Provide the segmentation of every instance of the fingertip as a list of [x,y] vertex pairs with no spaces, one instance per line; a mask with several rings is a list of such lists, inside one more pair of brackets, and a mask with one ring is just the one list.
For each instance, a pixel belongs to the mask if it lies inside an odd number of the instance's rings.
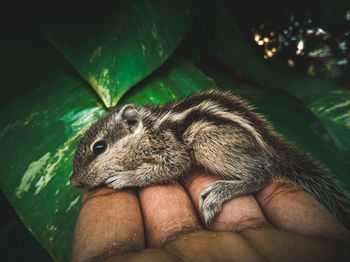
[[147,240],[147,246],[154,248],[162,247],[167,242],[179,235],[190,232],[201,230],[202,228],[196,212],[193,207],[192,203],[183,187],[178,184],[174,184],[172,185],[156,185],[140,189],[139,195],[143,216]]
[[312,196],[296,185],[291,182],[284,180],[275,180],[259,192],[256,194],[256,198],[263,210],[265,215],[269,222],[278,228],[288,231],[301,234],[313,236],[349,240],[350,238],[349,232],[328,209]]
[[82,205],[75,228],[72,246],[71,257],[71,261],[84,261],[96,257],[102,257],[107,254],[115,253],[116,254],[124,252],[141,250],[144,246],[144,233],[141,213],[137,197],[133,190],[127,189],[118,191],[106,188],[99,188],[99,189],[84,191]]

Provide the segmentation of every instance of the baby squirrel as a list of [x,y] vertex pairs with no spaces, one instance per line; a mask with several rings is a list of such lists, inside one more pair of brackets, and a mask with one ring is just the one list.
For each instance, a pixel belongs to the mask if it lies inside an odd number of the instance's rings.
[[92,125],[80,142],[74,160],[74,171],[70,181],[73,187],[92,188],[103,184],[115,189],[130,187],[143,187],[151,185],[171,183],[184,178],[195,168],[203,168],[209,173],[222,179],[207,186],[201,195],[200,206],[206,225],[210,224],[221,209],[223,202],[238,196],[257,192],[275,178],[287,179],[298,185],[321,202],[349,229],[350,227],[349,201],[344,191],[336,185],[335,181],[310,158],[296,150],[294,146],[274,131],[267,121],[257,113],[243,100],[226,92],[211,90],[187,96],[178,102],[164,105],[139,107],[131,104],[115,108]]

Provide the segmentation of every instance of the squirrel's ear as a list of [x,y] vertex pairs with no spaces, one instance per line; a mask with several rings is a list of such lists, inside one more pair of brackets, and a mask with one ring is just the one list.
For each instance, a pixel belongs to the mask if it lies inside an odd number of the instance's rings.
[[132,104],[128,104],[124,106],[123,106],[119,112],[118,113],[117,117],[131,133],[134,133],[138,128],[141,124],[141,120],[140,115],[136,108]]

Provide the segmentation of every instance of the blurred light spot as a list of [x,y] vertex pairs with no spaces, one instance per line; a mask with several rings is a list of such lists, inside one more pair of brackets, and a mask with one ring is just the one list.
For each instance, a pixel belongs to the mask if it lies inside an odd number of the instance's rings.
[[330,38],[330,34],[326,33],[322,38],[324,40],[326,40]]
[[339,41],[338,48],[341,50],[339,51],[346,52],[346,48],[347,50],[346,46],[346,42],[344,41],[340,42]]
[[346,11],[344,16],[345,20],[350,21],[350,10],[348,10]]
[[259,41],[261,36],[258,34],[254,34],[254,39],[257,43]]
[[327,33],[321,28],[317,28],[316,33],[314,33],[318,36],[320,35],[324,35]]
[[264,43],[264,41],[263,40],[259,40],[258,43],[258,45],[263,45]]
[[288,66],[293,67],[295,66],[295,62],[291,59],[287,59],[289,60],[287,62]]
[[308,72],[306,72],[310,75],[314,76],[316,74],[315,70],[314,65],[311,64],[308,69]]
[[309,35],[313,34],[314,33],[314,29],[306,29],[306,34]]
[[321,48],[310,51],[308,55],[311,57],[326,57],[331,55],[331,50],[329,46],[325,45]]
[[348,63],[348,59],[346,58],[344,58],[340,60],[336,63],[339,65],[347,65]]
[[303,52],[304,46],[304,41],[302,40],[300,40],[297,45],[297,49],[296,54],[299,55],[303,53],[302,50]]

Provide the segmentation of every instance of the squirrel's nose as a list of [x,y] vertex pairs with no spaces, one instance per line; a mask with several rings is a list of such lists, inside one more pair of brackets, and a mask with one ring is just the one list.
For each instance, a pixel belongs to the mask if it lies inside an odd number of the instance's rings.
[[77,179],[75,176],[72,176],[70,180],[70,183],[73,188],[77,188],[81,187],[82,188],[83,186]]

